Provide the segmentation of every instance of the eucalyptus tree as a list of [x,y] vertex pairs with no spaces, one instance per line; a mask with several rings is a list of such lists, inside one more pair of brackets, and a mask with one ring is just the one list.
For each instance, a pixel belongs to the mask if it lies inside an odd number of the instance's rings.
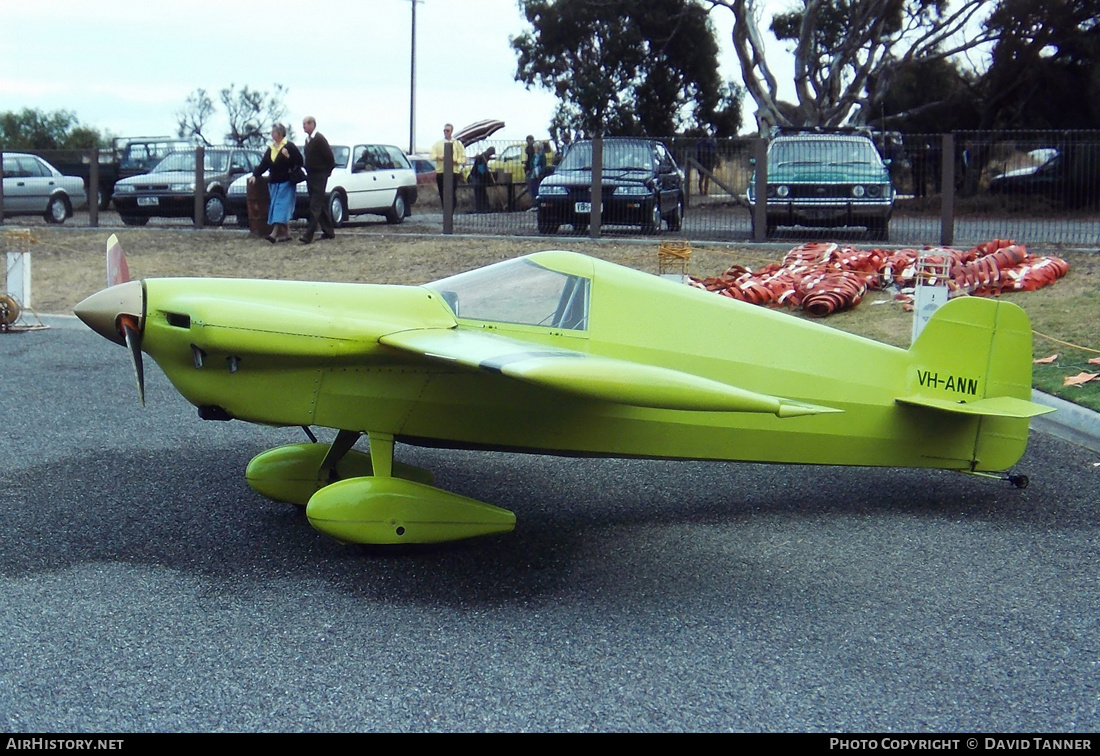
[[[756,105],[756,121],[762,132],[784,126],[813,126],[832,127],[865,123],[875,116],[873,104],[881,102],[894,81],[893,73],[933,60],[952,59],[983,47],[996,38],[996,31],[982,24],[998,0],[792,0],[784,10],[765,19],[766,9],[775,5],[761,0],[699,0],[713,9],[726,8],[734,15],[732,43],[739,62],[745,89]],[[795,103],[784,103],[779,99],[780,83],[775,74],[776,55],[793,56]],[[765,20],[772,35],[783,45],[769,44],[760,28]]]
[[510,40],[518,58],[516,79],[530,86],[539,86],[554,92],[559,101],[551,130],[569,128],[586,135],[604,134],[665,136],[689,130],[706,130],[722,135],[735,134],[741,120],[739,88],[721,79],[718,70],[718,44],[705,8],[692,0],[649,0],[644,3],[627,0],[521,0],[521,7],[532,29]]

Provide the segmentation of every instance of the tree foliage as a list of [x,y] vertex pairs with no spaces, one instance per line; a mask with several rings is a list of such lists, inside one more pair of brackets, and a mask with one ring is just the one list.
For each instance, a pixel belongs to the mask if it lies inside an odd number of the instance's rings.
[[952,58],[989,42],[995,33],[977,22],[994,7],[994,0],[795,0],[792,9],[772,17],[770,28],[775,37],[793,46],[795,103],[780,102],[778,85],[760,27],[763,3],[758,0],[702,0],[712,8],[725,7],[734,14],[733,44],[740,64],[745,87],[755,103],[758,128],[766,132],[778,126],[836,126],[865,123],[875,117],[875,105],[881,103],[893,85],[895,72],[920,70],[918,64]]
[[[288,111],[283,101],[288,90],[282,85],[274,83],[272,92],[253,89],[246,85],[238,90],[234,83],[219,92],[219,99],[228,120],[229,129],[224,138],[226,142],[233,145],[257,148],[267,143],[272,125],[282,123],[287,126],[288,137],[293,138],[293,127],[284,121]],[[210,145],[206,132],[209,124],[218,108],[206,91],[200,88],[190,93],[182,109],[177,112],[178,134],[182,137],[197,136]]]
[[80,124],[74,112],[63,110],[45,112],[35,109],[25,108],[20,112],[10,111],[0,113],[0,148],[13,150],[89,149],[93,147],[108,147],[111,138],[96,129]]
[[691,0],[649,0],[643,4],[628,0],[521,0],[522,9],[533,30],[511,40],[518,59],[516,79],[529,87],[537,85],[554,92],[559,102],[551,128],[552,134],[567,128],[583,135],[639,135],[666,136],[689,129],[705,129],[723,135],[736,133],[741,120],[739,88],[720,80],[717,65],[718,46],[705,9]]
[[215,105],[205,89],[200,88],[193,91],[187,98],[183,107],[177,112],[178,136],[182,138],[196,137],[206,144],[212,144],[206,135],[207,124],[215,113]]
[[869,102],[865,112],[867,123],[883,131],[898,131],[906,133],[930,134],[979,129],[983,116],[982,81],[974,72],[961,68],[953,61],[941,58],[935,58],[899,64],[889,72],[890,84],[886,87],[879,87],[875,77],[869,78],[870,90],[882,93]]
[[1002,0],[985,25],[997,38],[990,66],[984,77],[986,104],[982,128],[1051,128],[1074,129],[1100,128],[1100,0]]

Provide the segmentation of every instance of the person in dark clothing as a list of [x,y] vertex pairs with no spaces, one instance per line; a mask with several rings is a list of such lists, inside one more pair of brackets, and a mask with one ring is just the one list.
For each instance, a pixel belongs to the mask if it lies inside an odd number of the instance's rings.
[[335,165],[334,154],[327,140],[321,133],[316,131],[316,122],[313,116],[307,116],[303,121],[303,129],[306,134],[304,153],[304,166],[307,175],[306,182],[309,199],[309,221],[305,232],[300,238],[301,243],[310,244],[319,226],[322,233],[321,239],[334,239],[334,225],[327,206],[327,181]]
[[487,189],[491,182],[491,172],[488,166],[489,161],[496,155],[495,147],[490,146],[487,150],[477,156],[474,161],[470,176],[470,180],[473,185],[475,206],[475,213],[485,213],[489,212],[488,194]]
[[287,131],[285,126],[277,123],[273,125],[271,132],[272,142],[259,164],[247,182],[252,183],[266,172],[268,173],[268,187],[270,199],[268,217],[268,222],[272,227],[272,233],[265,238],[270,243],[290,241],[289,228],[289,220],[293,214],[296,197],[295,183],[291,182],[291,173],[303,164],[303,157],[295,144],[287,139]]
[[710,173],[718,166],[718,146],[716,140],[710,136],[701,139],[697,146],[697,161],[706,171],[698,171],[698,187],[700,194],[709,195],[710,187]]
[[531,179],[535,156],[535,144],[533,135],[526,136],[524,170],[526,179]]

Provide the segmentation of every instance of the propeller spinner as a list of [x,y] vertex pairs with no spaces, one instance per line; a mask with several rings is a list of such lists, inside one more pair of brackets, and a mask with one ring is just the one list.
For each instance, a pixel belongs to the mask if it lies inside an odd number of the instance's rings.
[[112,234],[107,243],[107,288],[91,295],[75,306],[74,313],[90,328],[104,337],[128,348],[136,377],[140,402],[144,405],[144,374],[141,346],[144,312],[144,290],[141,281],[130,281],[127,262],[116,236]]

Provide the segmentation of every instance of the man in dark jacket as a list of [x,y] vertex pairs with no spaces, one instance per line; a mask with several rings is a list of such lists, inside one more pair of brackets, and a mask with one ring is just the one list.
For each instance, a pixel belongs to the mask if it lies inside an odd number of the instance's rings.
[[307,133],[304,152],[304,166],[307,176],[306,182],[309,199],[309,222],[305,232],[300,238],[301,243],[310,244],[319,225],[324,239],[334,238],[334,226],[327,207],[326,196],[327,181],[335,165],[333,152],[327,140],[321,133],[316,131],[316,122],[313,116],[307,116],[303,121],[303,130]]

